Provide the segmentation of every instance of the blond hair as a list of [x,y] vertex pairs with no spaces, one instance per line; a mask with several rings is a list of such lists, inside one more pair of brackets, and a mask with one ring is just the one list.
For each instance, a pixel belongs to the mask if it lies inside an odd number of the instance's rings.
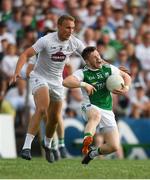
[[63,15],[59,17],[57,23],[58,25],[62,25],[62,24],[65,20],[69,20],[75,22],[75,18],[69,15]]

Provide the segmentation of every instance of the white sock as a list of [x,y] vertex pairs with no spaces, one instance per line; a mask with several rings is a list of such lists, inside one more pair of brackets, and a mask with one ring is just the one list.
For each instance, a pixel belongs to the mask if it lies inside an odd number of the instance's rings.
[[58,148],[58,140],[54,139],[53,140],[51,145],[52,149],[57,150]]
[[26,136],[23,148],[21,149],[31,149],[31,145],[33,140],[35,136],[31,134],[27,133]]
[[65,147],[65,146],[64,142],[63,144],[59,144],[58,147],[60,148],[61,147]]
[[44,139],[44,143],[46,147],[51,148],[51,146],[53,138],[49,138],[45,136]]

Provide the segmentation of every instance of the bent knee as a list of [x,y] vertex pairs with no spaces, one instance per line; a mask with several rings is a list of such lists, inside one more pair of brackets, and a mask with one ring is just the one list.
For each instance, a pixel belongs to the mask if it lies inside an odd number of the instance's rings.
[[114,152],[118,151],[120,149],[120,145],[118,144],[113,144],[115,145],[111,145],[111,151]]
[[38,113],[43,115],[44,113],[46,116],[47,112],[47,109],[49,108],[43,107],[38,107],[37,109],[36,107],[36,112],[38,112]]
[[56,113],[51,113],[50,115],[50,119],[51,119],[55,122],[56,122],[60,121],[61,117],[61,115]]

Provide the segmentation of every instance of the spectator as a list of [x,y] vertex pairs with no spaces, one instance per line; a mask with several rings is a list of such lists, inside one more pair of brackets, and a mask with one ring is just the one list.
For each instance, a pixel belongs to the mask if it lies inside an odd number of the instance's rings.
[[141,5],[140,0],[130,0],[129,5],[129,13],[132,14],[133,18],[134,16],[134,20],[133,25],[135,29],[138,29],[140,27],[142,19],[143,14],[141,14],[140,7]]
[[0,23],[0,52],[2,52],[2,46],[1,41],[5,39],[10,43],[15,44],[16,42],[15,38],[11,33],[7,32],[7,26],[2,20]]
[[1,20],[5,22],[9,20],[11,18],[12,14],[12,0],[2,0],[2,9]]
[[25,30],[24,38],[20,41],[20,48],[22,52],[25,48],[32,46],[31,45],[36,41],[37,35],[37,34],[34,28],[33,28],[29,26],[29,28],[28,26]]
[[78,14],[81,20],[83,20],[85,17],[86,19],[86,17],[88,13],[88,9],[86,8],[88,3],[88,0],[82,0],[81,2],[80,0],[80,5],[78,10]]
[[88,28],[85,30],[83,42],[85,46],[96,46],[96,42],[94,40],[94,30],[92,28]]
[[34,25],[32,25],[33,16],[31,14],[24,12],[22,13],[21,22],[21,27],[17,32],[17,38],[16,36],[18,45],[20,45],[22,39],[24,39],[25,33],[26,28],[30,27],[30,26],[34,28],[35,28]]
[[138,119],[144,117],[150,118],[150,103],[149,99],[145,94],[145,90],[142,85],[138,84],[135,85],[136,91],[135,95],[136,96],[132,97],[131,102],[131,117]]
[[147,86],[145,84],[143,73],[141,70],[141,67],[139,61],[137,59],[133,59],[130,64],[130,74],[132,79],[132,83],[129,93],[129,97],[133,98],[132,97],[134,96],[135,92],[135,84],[138,83],[142,85],[143,87]]
[[84,27],[84,24],[82,20],[78,17],[76,17],[75,24],[75,31],[74,29],[75,36],[82,40],[83,40],[83,35],[85,31],[86,27]]
[[[102,51],[100,47],[100,55],[101,53],[103,57],[107,62],[111,63],[115,63],[114,62],[116,58],[116,53],[115,49],[111,46],[110,46],[109,42],[110,44],[110,37],[108,33],[103,33],[101,39],[102,40],[100,40],[103,45],[103,47]],[[100,44],[100,42],[97,43]]]
[[114,64],[114,65],[118,67],[123,66],[127,68],[129,71],[129,67],[128,56],[127,51],[124,49],[120,50],[120,52],[118,53],[118,57]]
[[85,24],[86,27],[93,25],[95,23],[97,16],[96,12],[96,8],[94,4],[89,2],[87,6],[87,9],[88,11],[86,16],[82,18],[82,20]]
[[127,52],[127,56],[128,54],[129,61],[132,60],[133,56],[134,58],[135,52],[135,47],[133,43],[132,42],[128,42],[127,44],[126,42],[125,49]]
[[116,52],[119,52],[124,46],[125,35],[124,37],[125,32],[124,27],[120,26],[118,27],[117,27],[116,32],[115,36],[116,34],[116,39],[114,40],[110,40],[109,44],[113,47],[115,48]]
[[147,13],[143,18],[142,24],[141,25],[138,30],[139,30],[139,34],[142,36],[148,31],[150,30],[150,14]]
[[134,27],[133,26],[134,17],[132,15],[128,14],[129,15],[126,15],[124,19],[125,23],[125,27],[124,25],[125,29],[125,38],[131,40],[133,40],[136,34],[136,31]]
[[18,61],[17,48],[15,45],[11,44],[9,44],[7,49],[7,53],[2,60],[2,67],[3,71],[7,76],[9,79],[11,78],[14,73],[16,65]]
[[1,40],[2,51],[0,53],[0,65],[1,67],[1,63],[3,58],[6,53],[9,43],[7,39],[2,39],[4,40]]
[[109,33],[111,39],[115,39],[115,35],[112,29],[110,23],[109,25],[108,21],[104,15],[99,15],[101,16],[98,16],[96,21],[93,26],[94,29],[98,29],[103,33],[107,32],[108,33]]
[[140,44],[136,46],[135,53],[136,57],[139,59],[142,66],[143,70],[148,71],[150,70],[150,31],[146,32],[145,32],[143,36],[143,42]]
[[108,21],[112,26],[114,31],[118,28],[116,27],[123,26],[124,26],[124,22],[123,19],[124,13],[122,8],[120,8],[114,7],[113,9],[113,13],[112,17],[110,17]]
[[21,18],[22,10],[21,12],[20,8],[16,8],[14,9],[13,10],[13,11],[11,19],[10,18],[7,22],[8,31],[12,33],[15,38],[16,38],[16,34],[17,32],[21,27]]

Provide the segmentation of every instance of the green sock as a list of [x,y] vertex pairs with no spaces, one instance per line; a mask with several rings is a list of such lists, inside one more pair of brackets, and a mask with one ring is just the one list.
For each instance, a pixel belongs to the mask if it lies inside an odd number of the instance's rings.
[[92,136],[92,134],[90,133],[85,133],[84,135],[84,139],[89,136],[93,137]]
[[65,146],[64,142],[64,138],[59,138],[58,142],[59,146],[60,147],[64,147]]

